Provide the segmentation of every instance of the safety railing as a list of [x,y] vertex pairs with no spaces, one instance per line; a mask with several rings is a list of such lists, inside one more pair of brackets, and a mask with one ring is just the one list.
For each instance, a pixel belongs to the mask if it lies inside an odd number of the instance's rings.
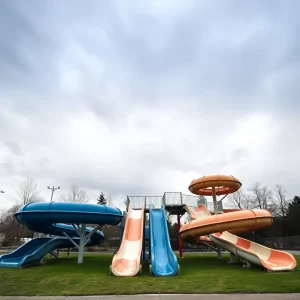
[[[196,207],[200,204],[207,206],[208,210],[212,212],[214,211],[214,205],[212,201],[208,202],[206,197],[201,196],[187,195],[183,194],[180,192],[165,192],[163,196],[127,196],[127,200],[125,202],[127,211],[130,203],[133,209],[140,209],[143,207],[147,209],[151,208],[160,208],[162,204],[166,207],[167,206],[178,206],[187,205],[191,207]],[[218,211],[221,212],[223,211],[222,201],[218,203]]]
[[183,205],[182,200],[182,194],[179,192],[165,192],[163,198],[163,202],[165,206],[174,205]]
[[163,202],[163,198],[160,196],[146,196],[146,206],[145,204],[146,209],[152,208],[156,209],[154,208],[161,208],[162,202]]

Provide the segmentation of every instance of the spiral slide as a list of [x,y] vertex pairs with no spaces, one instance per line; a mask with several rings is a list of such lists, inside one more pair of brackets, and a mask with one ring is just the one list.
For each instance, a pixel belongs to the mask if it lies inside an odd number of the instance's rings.
[[150,236],[151,254],[151,258],[150,273],[156,276],[172,276],[178,274],[179,268],[177,258],[173,251],[171,247],[169,235],[166,218],[164,206],[163,204],[160,209],[150,209]]
[[131,205],[129,205],[121,245],[118,251],[114,256],[110,268],[110,273],[116,276],[134,276],[142,272],[141,261],[141,256],[143,239],[144,217],[144,208],[140,209],[132,209]]
[[[83,234],[86,239],[84,241],[86,246],[90,246],[99,244],[104,240],[104,236],[101,231],[78,224],[90,224],[105,225],[103,224],[117,225],[122,220],[122,212],[117,208],[103,205],[71,203],[62,203],[52,202],[50,203],[30,203],[19,209],[15,216],[19,223],[25,226],[32,231],[47,234],[59,236],[52,238],[36,238],[23,245],[11,253],[0,256],[0,267],[15,268],[38,262],[48,253],[57,248],[72,247],[78,245],[81,231],[84,230]],[[69,223],[74,225],[67,225],[62,223]]]
[[194,211],[186,205],[186,207],[191,216],[192,221],[182,226],[180,232],[181,237],[191,242],[197,242],[197,239],[209,234],[210,240],[221,247],[225,249],[240,259],[245,261],[262,267],[270,271],[292,271],[296,266],[296,259],[289,253],[272,249],[250,241],[239,237],[227,231],[228,230],[236,233],[241,232],[252,231],[263,228],[272,224],[273,218],[271,214],[266,210],[245,210],[216,215],[211,215],[205,205],[199,205]]

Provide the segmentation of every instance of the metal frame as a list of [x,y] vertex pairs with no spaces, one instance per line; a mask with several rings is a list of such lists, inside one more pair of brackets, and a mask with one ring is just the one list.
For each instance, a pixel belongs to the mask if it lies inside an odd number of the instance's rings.
[[101,226],[99,225],[92,230],[92,231],[87,234],[86,233],[86,224],[72,224],[73,227],[79,238],[79,244],[78,244],[65,232],[64,231],[62,232],[65,237],[78,249],[78,259],[77,263],[80,264],[83,262],[84,253],[84,249],[86,245],[89,241],[91,237]]
[[[147,199],[154,198],[162,199],[157,208],[160,208],[162,204],[168,212],[172,215],[177,215],[178,233],[179,256],[183,258],[182,239],[179,234],[179,231],[181,226],[180,222],[181,218],[186,211],[184,208],[184,204],[191,204],[187,201],[183,201],[186,196],[186,200],[189,198],[195,200],[195,205],[204,204],[212,212],[209,206],[212,202],[208,202],[206,198],[203,204],[203,198],[200,196],[182,194],[182,192],[166,192],[161,196],[128,196],[125,202],[126,206],[126,210],[127,212],[130,203],[133,209],[140,209],[140,207],[134,205],[134,201],[137,200],[141,201],[141,206],[144,205],[145,210],[145,214],[144,219],[145,221],[147,211],[149,212],[150,205],[155,205],[151,203],[147,203]],[[228,195],[226,195],[221,199],[217,201],[215,190],[213,187],[213,203],[214,207],[213,211],[215,215],[223,211],[222,200]],[[213,248],[217,253],[219,259],[222,259],[222,252],[220,247]],[[172,200],[168,202],[168,194],[174,194],[174,199],[178,200],[173,202],[172,204]],[[145,254],[145,246],[143,241],[143,258]],[[149,259],[151,255],[149,251]]]
[[[208,207],[210,211],[216,214],[217,213],[223,212],[223,207],[222,202],[227,195],[226,195],[222,198],[219,200],[216,199],[216,195],[214,194],[212,195],[213,199],[213,202],[207,202],[207,198],[204,204],[201,196],[190,195],[184,194],[181,192],[164,192],[163,196],[130,196],[128,195],[124,203],[125,203],[126,207],[126,212],[128,209],[129,203],[131,203],[133,209],[139,209],[142,207],[138,207],[143,204],[146,212],[148,212],[150,204],[151,205],[152,205],[151,200],[148,204],[148,199],[154,198],[161,199],[161,202],[157,204],[157,207],[161,207],[162,203],[165,207],[167,211],[170,207],[182,207],[186,204],[190,204],[188,202],[184,201],[185,196],[188,199],[193,197],[197,203],[197,207],[199,204],[203,204]],[[179,201],[176,201],[175,200],[173,204],[172,201],[168,201],[168,194],[171,194],[176,195],[177,200],[179,199]],[[141,201],[140,205],[135,206],[133,202],[137,200]],[[210,203],[214,203],[213,204],[214,207],[212,211],[209,206],[212,204]]]

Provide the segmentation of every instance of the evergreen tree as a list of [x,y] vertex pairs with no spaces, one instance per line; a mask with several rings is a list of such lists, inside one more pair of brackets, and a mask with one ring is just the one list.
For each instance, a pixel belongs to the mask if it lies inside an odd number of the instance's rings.
[[107,199],[106,199],[104,194],[102,191],[98,199],[97,200],[97,204],[102,205],[106,205],[107,203]]
[[295,196],[293,200],[289,205],[287,216],[288,218],[288,223],[290,230],[290,234],[295,235],[299,235],[300,233],[300,225],[299,221],[300,217],[300,198],[299,196]]
[[294,205],[300,205],[300,197],[299,196],[295,196],[291,204]]

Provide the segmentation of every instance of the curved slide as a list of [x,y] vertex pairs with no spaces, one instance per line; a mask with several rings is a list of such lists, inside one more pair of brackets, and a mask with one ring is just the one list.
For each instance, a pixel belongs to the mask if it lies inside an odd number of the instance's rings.
[[[6,267],[15,268],[38,262],[49,252],[57,248],[73,247],[73,242],[79,243],[78,227],[64,224],[62,222],[73,224],[93,224],[104,225],[104,224],[117,225],[122,220],[122,212],[118,209],[113,207],[93,204],[63,203],[52,202],[50,203],[30,203],[19,209],[15,216],[19,223],[25,226],[32,231],[47,234],[61,236],[67,235],[71,240],[66,237],[44,238],[36,238],[23,245],[11,253],[0,256],[0,267]],[[102,232],[98,230],[91,232],[95,229],[87,227],[85,231],[92,234],[86,244],[88,246],[99,244],[104,240],[104,236]]]
[[140,209],[132,209],[131,204],[128,209],[121,246],[116,254],[113,258],[112,263],[110,267],[110,271],[113,275],[118,276],[134,276],[141,272],[141,257],[143,238],[144,216],[144,208]]
[[273,218],[271,214],[266,210],[246,210],[233,212],[217,215],[211,215],[205,205],[200,205],[195,210],[187,209],[190,213],[192,221],[182,226],[180,230],[180,234],[182,238],[193,242],[203,236],[208,234],[211,241],[225,249],[240,259],[262,267],[270,271],[288,271],[293,270],[296,266],[296,260],[292,255],[286,252],[272,249],[239,237],[227,231],[240,232],[252,231],[263,228],[272,224]]
[[150,208],[150,236],[151,254],[151,258],[150,273],[156,276],[172,276],[178,274],[178,265],[177,258],[173,251],[171,247],[164,206],[163,204],[160,209],[154,209]]

